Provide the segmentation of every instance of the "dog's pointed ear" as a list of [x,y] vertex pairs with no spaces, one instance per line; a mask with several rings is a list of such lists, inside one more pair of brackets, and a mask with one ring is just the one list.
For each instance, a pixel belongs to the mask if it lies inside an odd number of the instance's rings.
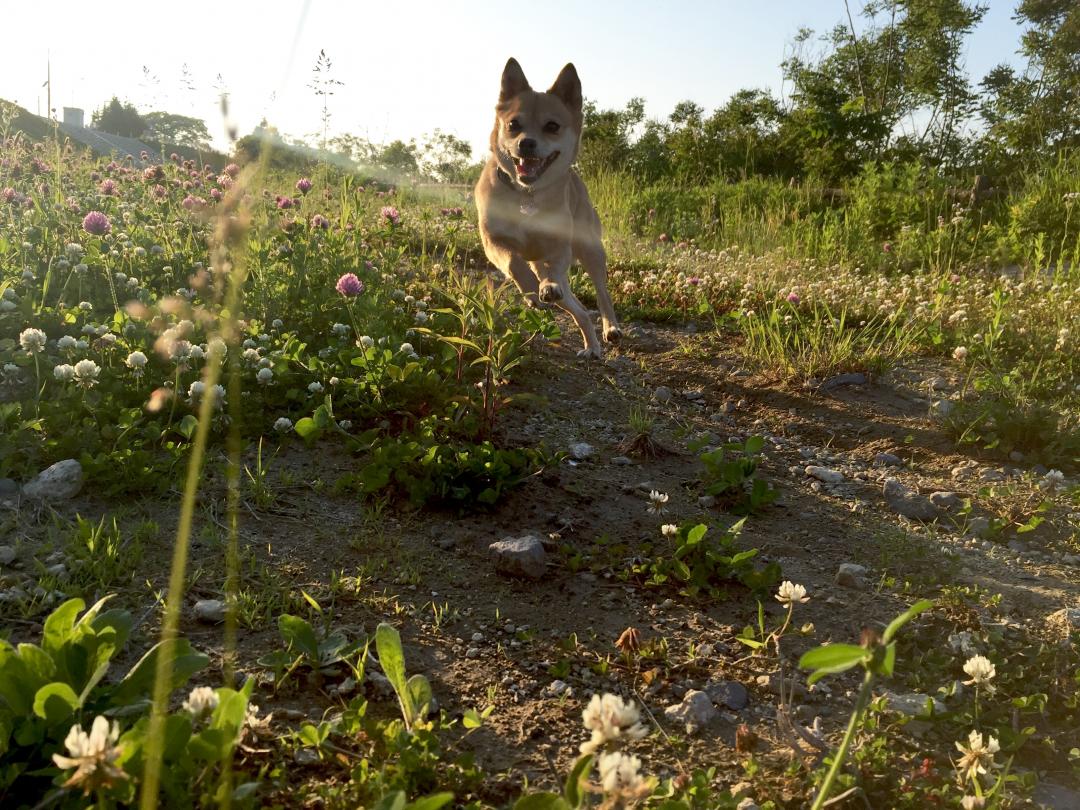
[[507,61],[502,74],[499,101],[504,102],[524,91],[531,89],[528,81],[519,63],[513,57]]
[[568,63],[563,68],[548,92],[560,98],[572,112],[576,114],[581,112],[583,103],[580,80],[575,67],[572,63]]

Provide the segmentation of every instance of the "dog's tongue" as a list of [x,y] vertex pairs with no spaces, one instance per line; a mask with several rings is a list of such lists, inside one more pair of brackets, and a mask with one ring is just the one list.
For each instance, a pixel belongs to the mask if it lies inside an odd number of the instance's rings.
[[516,163],[516,173],[520,176],[531,176],[536,173],[541,163],[540,158],[525,158]]

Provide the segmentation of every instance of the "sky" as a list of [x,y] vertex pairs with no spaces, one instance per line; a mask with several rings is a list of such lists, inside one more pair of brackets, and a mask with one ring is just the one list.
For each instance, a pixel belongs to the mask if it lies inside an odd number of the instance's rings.
[[[421,136],[438,128],[472,143],[477,160],[485,156],[502,67],[509,56],[517,57],[534,87],[547,88],[567,61],[576,64],[586,96],[605,108],[623,106],[632,96],[644,97],[649,117],[666,118],[678,101],[690,99],[711,111],[743,87],[771,88],[778,96],[784,91],[780,66],[801,26],[822,33],[846,18],[843,0],[651,0],[545,0],[541,3],[499,1],[361,0],[186,0],[182,3],[85,2],[0,0],[0,11],[6,31],[0,97],[45,114],[47,66],[51,64],[52,107],[75,106],[92,112],[115,94],[143,111],[162,110],[203,118],[219,148],[227,142],[218,100],[223,89],[229,93],[231,120],[244,135],[264,117],[284,133],[316,143],[321,129],[321,102],[309,86],[320,48],[331,58],[330,76],[342,82],[329,101],[330,133],[346,132],[381,143]],[[1022,63],[1016,54],[1020,30],[1011,18],[1017,0],[987,0],[991,8],[968,42],[966,64],[975,81],[1000,62]]]

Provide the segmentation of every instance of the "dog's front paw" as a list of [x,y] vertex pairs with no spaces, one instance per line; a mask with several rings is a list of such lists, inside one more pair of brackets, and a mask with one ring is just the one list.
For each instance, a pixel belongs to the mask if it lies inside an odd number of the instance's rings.
[[603,351],[600,346],[596,346],[592,347],[587,347],[577,352],[577,357],[581,359],[590,360],[601,360],[603,356]]
[[605,329],[604,336],[605,341],[612,343],[616,343],[620,341],[623,335],[621,330],[618,326],[612,325]]
[[563,296],[559,285],[548,282],[540,285],[539,292],[539,297],[541,301],[549,304],[561,300]]

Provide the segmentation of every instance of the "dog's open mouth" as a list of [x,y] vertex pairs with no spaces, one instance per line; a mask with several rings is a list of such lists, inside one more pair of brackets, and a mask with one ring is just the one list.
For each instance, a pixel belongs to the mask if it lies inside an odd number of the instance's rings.
[[560,155],[560,151],[554,151],[546,158],[513,156],[518,181],[528,184],[536,181],[543,173]]

